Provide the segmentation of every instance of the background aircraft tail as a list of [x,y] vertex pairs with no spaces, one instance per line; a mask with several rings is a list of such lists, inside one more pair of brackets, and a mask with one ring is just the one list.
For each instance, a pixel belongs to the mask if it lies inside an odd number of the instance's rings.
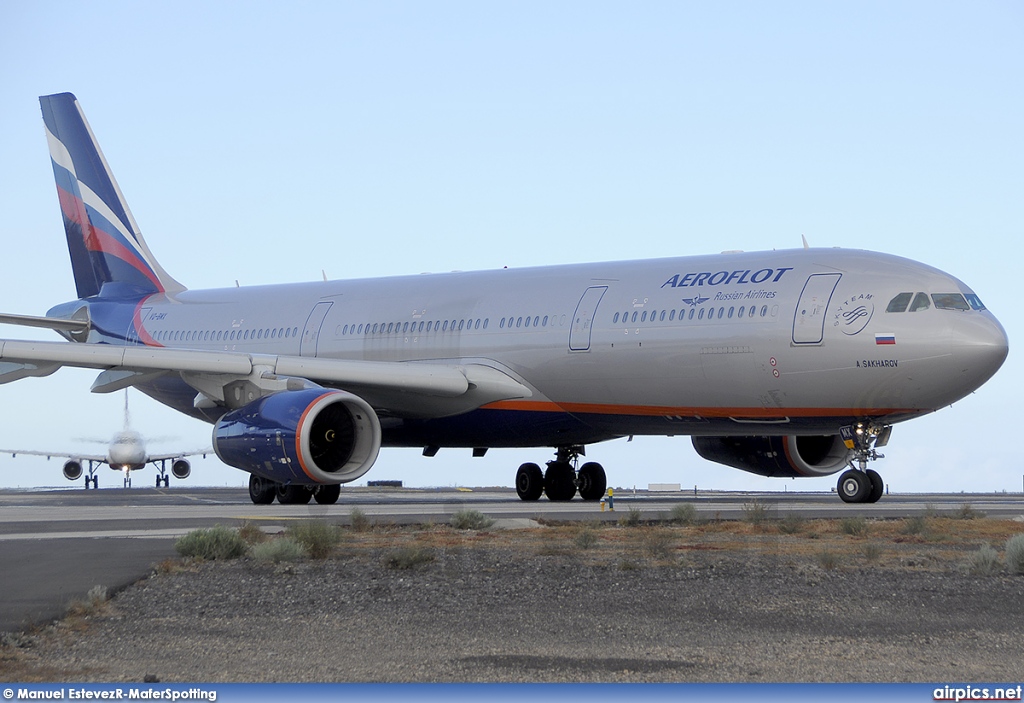
[[133,297],[160,292],[174,293],[185,289],[164,271],[148,248],[78,103],[73,93],[63,93],[40,97],[40,101],[76,285],[79,298],[96,297]]

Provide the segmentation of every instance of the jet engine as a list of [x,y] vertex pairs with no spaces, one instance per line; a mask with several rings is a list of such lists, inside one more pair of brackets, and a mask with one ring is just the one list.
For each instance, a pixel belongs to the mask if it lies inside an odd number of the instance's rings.
[[69,480],[74,481],[80,478],[83,474],[83,470],[81,462],[75,459],[71,459],[66,461],[63,467],[63,475]]
[[381,428],[376,414],[366,401],[348,392],[319,389],[306,389],[297,391],[284,391],[264,397],[221,417],[213,428],[213,446],[218,457],[227,464],[282,484],[338,484],[356,480],[368,471],[377,457],[381,443]]
[[181,459],[177,459],[172,463],[171,470],[172,474],[178,479],[185,479],[189,477],[191,472],[190,466],[190,462],[183,458]]
[[852,454],[839,435],[827,436],[780,436],[692,437],[692,443],[698,454],[705,459],[766,477],[813,477],[830,475],[846,467]]

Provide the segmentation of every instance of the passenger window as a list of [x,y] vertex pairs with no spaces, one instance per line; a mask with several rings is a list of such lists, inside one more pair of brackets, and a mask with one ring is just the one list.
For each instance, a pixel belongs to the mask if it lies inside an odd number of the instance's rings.
[[725,308],[723,307],[718,310],[718,319],[722,319],[725,312]]
[[905,292],[899,294],[892,299],[889,303],[886,310],[887,313],[902,313],[906,311],[907,307],[911,300],[913,293],[909,292]]
[[659,321],[664,322],[666,318],[666,311],[662,310],[659,317]]
[[937,309],[956,310],[962,310],[966,311],[971,309],[962,295],[958,293],[949,293],[947,294],[932,294],[932,299]]
[[910,308],[910,312],[914,312],[928,309],[930,306],[930,302],[927,294],[920,292],[915,295],[915,296]]
[[523,319],[524,318],[521,317],[517,318],[516,327],[519,328],[523,325],[522,324]]
[[489,318],[485,318],[483,322],[483,329],[486,330],[488,326],[489,322]]
[[702,308],[701,308],[698,314],[698,320],[702,320],[704,316],[705,310]]
[[646,322],[647,316],[647,311],[643,311],[643,312],[641,316],[641,322]]
[[637,322],[638,314],[635,310],[632,315],[632,322],[635,323]]
[[744,318],[745,308],[741,306],[741,307],[738,308],[737,315],[738,318]]
[[539,316],[535,316],[534,318],[534,322],[533,323],[534,327],[538,327],[539,326],[540,318]]
[[449,324],[447,320],[446,320],[443,322],[442,331],[446,332],[448,328],[448,324]]
[[673,308],[670,312],[669,317],[669,321],[674,321],[676,313],[676,312]]
[[760,312],[761,317],[765,317],[767,315],[768,309],[766,305],[763,305]]
[[728,313],[728,318],[731,320],[734,314],[734,307],[730,307]]
[[691,320],[694,318],[695,310],[694,308],[691,308],[688,315],[688,319]]
[[[613,324],[618,323],[620,315],[617,311],[613,317]],[[545,324],[546,322],[546,317],[545,319]]]
[[458,329],[460,331],[462,331],[464,327],[464,320],[460,320],[459,322]]

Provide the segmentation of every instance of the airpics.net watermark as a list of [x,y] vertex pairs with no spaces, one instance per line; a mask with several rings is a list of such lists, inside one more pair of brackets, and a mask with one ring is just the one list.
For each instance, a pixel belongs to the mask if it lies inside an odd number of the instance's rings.
[[6,700],[131,700],[190,701],[209,701],[213,703],[217,700],[217,691],[212,689],[193,688],[185,689],[142,687],[116,687],[104,689],[70,688],[32,688],[4,689],[2,697]]
[[1019,684],[1015,686],[996,687],[992,688],[966,685],[952,686],[948,685],[934,689],[933,700],[940,701],[952,701],[956,702],[965,701],[1021,701],[1023,685]]

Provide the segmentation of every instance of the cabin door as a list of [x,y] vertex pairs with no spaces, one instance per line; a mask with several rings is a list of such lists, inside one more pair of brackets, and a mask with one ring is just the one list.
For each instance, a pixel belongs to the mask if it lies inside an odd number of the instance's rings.
[[578,304],[572,322],[569,338],[569,350],[577,352],[590,351],[592,324],[598,305],[609,287],[605,286],[593,286],[586,289]]
[[300,342],[300,356],[311,357],[317,356],[318,341],[321,327],[327,314],[333,303],[329,301],[323,301],[316,304],[306,321]]
[[821,344],[823,340],[823,332],[827,308],[832,295],[841,277],[841,273],[810,274],[801,294],[795,311],[792,338],[794,344],[801,345],[814,345]]

